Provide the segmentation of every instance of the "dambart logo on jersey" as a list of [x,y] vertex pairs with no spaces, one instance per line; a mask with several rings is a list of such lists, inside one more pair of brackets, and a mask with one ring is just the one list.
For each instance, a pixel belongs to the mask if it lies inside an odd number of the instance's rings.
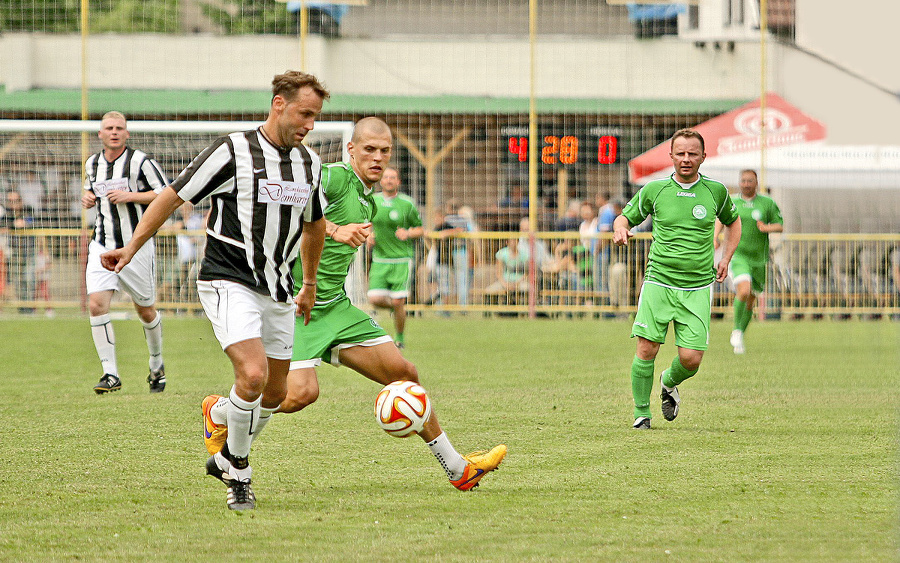
[[102,181],[92,182],[91,186],[96,196],[101,197],[106,196],[111,191],[117,190],[126,191],[131,191],[128,182],[128,178],[117,178]]
[[305,206],[311,194],[311,186],[308,184],[290,181],[276,181],[264,179],[259,179],[258,203],[276,203],[284,205]]

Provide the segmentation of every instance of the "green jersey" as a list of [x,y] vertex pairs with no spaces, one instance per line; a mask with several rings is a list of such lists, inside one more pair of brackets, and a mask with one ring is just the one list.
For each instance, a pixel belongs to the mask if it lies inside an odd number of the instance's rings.
[[689,187],[682,187],[673,177],[651,181],[639,190],[622,211],[632,227],[642,223],[648,216],[652,217],[653,241],[650,248],[644,281],[677,289],[694,289],[708,286],[715,280],[714,249],[713,243],[716,217],[725,225],[731,225],[738,217],[735,206],[723,184],[700,174],[699,180]]
[[411,198],[403,194],[397,194],[394,198],[387,199],[380,193],[374,196],[377,211],[372,220],[375,239],[375,245],[373,249],[373,261],[392,261],[398,259],[408,259],[414,257],[414,240],[401,240],[396,237],[395,233],[398,228],[408,229],[422,226],[422,222],[418,211]]
[[769,255],[769,234],[761,232],[757,225],[757,221],[761,221],[766,224],[783,224],[781,212],[774,200],[764,195],[758,194],[748,201],[739,194],[731,196],[741,220],[741,239],[734,256],[743,258],[752,263],[767,263]]
[[[375,213],[375,206],[371,188],[366,188],[349,164],[340,162],[324,165],[322,169],[321,193],[324,200],[322,206],[324,215],[327,220],[339,225],[370,222]],[[326,303],[345,295],[344,286],[348,271],[358,249],[326,237],[317,274],[317,304]],[[302,279],[302,264],[299,258],[295,263],[293,273],[296,279]],[[299,290],[299,284],[295,284],[295,295]]]

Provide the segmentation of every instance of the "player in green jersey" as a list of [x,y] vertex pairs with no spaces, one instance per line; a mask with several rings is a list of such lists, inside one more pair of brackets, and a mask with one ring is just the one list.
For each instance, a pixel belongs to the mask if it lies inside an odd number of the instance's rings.
[[372,220],[372,234],[367,241],[372,250],[372,263],[369,274],[368,300],[374,306],[392,310],[396,332],[396,347],[403,348],[405,343],[406,303],[408,297],[415,253],[414,240],[423,236],[424,230],[418,210],[410,197],[399,193],[400,175],[396,168],[386,167],[380,182],[383,192],[374,196],[376,212]]
[[[769,234],[783,232],[783,221],[780,210],[773,199],[758,193],[758,177],[754,170],[747,169],[740,172],[740,194],[732,196],[742,223],[740,242],[730,264],[729,273],[732,279],[736,295],[734,305],[734,324],[730,342],[736,354],[743,354],[745,350],[743,336],[752,317],[757,294],[765,290],[766,268],[769,257]],[[715,241],[718,248],[721,223],[717,223]]]
[[[366,313],[351,304],[344,287],[350,265],[358,249],[371,233],[372,218],[376,211],[371,187],[380,180],[389,162],[393,137],[387,124],[378,118],[367,117],[357,123],[348,146],[351,162],[326,165],[323,169],[321,188],[326,238],[315,283],[304,275],[300,259],[294,265],[294,275],[302,276],[304,290],[315,287],[315,303],[308,320],[296,317],[293,352],[286,384],[286,397],[277,412],[298,412],[318,399],[319,389],[316,368],[324,361],[337,366],[344,365],[382,385],[399,380],[420,381],[416,367],[404,357],[385,331]],[[496,468],[505,456],[507,448],[501,444],[486,452],[475,452],[463,457],[456,451],[439,425],[436,415],[433,411],[420,435],[444,469],[450,481],[459,490],[469,490],[476,486],[484,475]],[[211,408],[204,407],[205,427],[211,430],[205,437],[207,447],[211,452],[221,447],[228,430],[217,410],[220,402],[216,396],[209,396],[205,401]]]
[[[649,429],[651,418],[650,405],[655,359],[666,337],[669,323],[673,322],[678,353],[669,367],[660,375],[663,418],[670,421],[676,418],[681,400],[677,386],[698,372],[704,352],[708,348],[712,282],[723,281],[741,235],[740,219],[724,185],[699,174],[699,168],[705,158],[704,140],[700,134],[690,129],[681,129],[672,136],[670,152],[675,171],[671,177],[649,182],[634,196],[614,222],[614,244],[624,246],[633,235],[631,229],[652,215],[653,237],[631,337],[638,337],[636,354],[632,362],[631,373],[635,429]],[[728,227],[726,245],[720,262],[715,266],[713,238],[716,218]]]

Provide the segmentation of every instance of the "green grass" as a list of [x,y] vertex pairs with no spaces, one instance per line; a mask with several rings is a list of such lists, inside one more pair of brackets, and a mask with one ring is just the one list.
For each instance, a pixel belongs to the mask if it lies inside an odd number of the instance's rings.
[[[254,484],[259,508],[242,516],[226,510],[222,485],[204,474],[205,452],[200,435],[199,402],[207,394],[229,390],[232,370],[205,320],[167,317],[164,324],[168,387],[164,395],[149,395],[146,383],[146,350],[139,322],[116,322],[122,391],[99,397],[90,390],[100,374],[86,319],[0,319],[0,560],[179,561],[213,560],[398,561],[889,561],[898,560],[898,322],[791,322],[754,324],[747,336],[748,355],[734,357],[727,342],[730,325],[714,321],[712,344],[698,376],[682,385],[682,408],[677,422],[664,422],[655,397],[653,431],[632,431],[629,371],[634,349],[627,322],[571,320],[411,319],[406,353],[417,365],[444,429],[461,452],[507,443],[510,452],[502,467],[470,494],[454,491],[421,439],[393,439],[377,429],[371,412],[377,386],[347,369],[320,369],[321,399],[301,414],[277,415],[253,450]],[[656,373],[670,362],[675,350],[670,341],[660,351]]]

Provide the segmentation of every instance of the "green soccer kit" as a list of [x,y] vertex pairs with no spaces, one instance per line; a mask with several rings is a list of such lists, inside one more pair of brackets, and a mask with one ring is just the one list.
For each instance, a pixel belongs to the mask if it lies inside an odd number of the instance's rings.
[[381,194],[375,194],[377,211],[372,220],[375,240],[369,277],[369,291],[386,292],[393,298],[404,298],[408,297],[415,248],[413,239],[401,240],[396,237],[396,230],[400,228],[407,229],[423,226],[418,210],[410,197],[403,194],[398,194],[390,199]]
[[[739,217],[725,185],[702,175],[692,185],[684,186],[675,181],[674,176],[669,178],[651,181],[641,189],[622,210],[630,226],[639,225],[650,215],[653,222],[653,241],[650,248],[644,282],[631,336],[638,336],[653,342],[664,343],[669,323],[674,321],[677,346],[702,351],[708,348],[711,286],[716,277],[713,243],[716,217],[725,225],[730,225]],[[653,361],[634,358],[631,373],[635,418],[651,416],[649,406],[653,380]],[[696,373],[684,371],[682,366],[673,362],[679,381],[673,383],[671,374],[668,384],[677,384]]]
[[[330,351],[344,343],[357,343],[381,339],[391,341],[385,331],[366,314],[351,304],[343,287],[351,264],[358,249],[326,237],[317,273],[316,302],[308,325],[301,316],[296,320],[292,363],[308,361],[323,358],[327,361],[337,362]],[[376,208],[371,189],[366,187],[348,163],[334,163],[323,166],[321,189],[323,199],[322,208],[326,219],[338,225],[370,222],[375,213]],[[293,274],[302,276],[302,265],[299,257],[294,266]],[[295,287],[295,294],[300,290]]]
[[783,219],[779,208],[772,198],[757,193],[751,200],[746,200],[740,195],[731,196],[741,220],[741,239],[730,265],[730,273],[735,283],[749,276],[754,293],[758,293],[764,290],[766,278],[766,266],[769,256],[769,235],[759,230],[757,221],[767,224],[783,224]]

